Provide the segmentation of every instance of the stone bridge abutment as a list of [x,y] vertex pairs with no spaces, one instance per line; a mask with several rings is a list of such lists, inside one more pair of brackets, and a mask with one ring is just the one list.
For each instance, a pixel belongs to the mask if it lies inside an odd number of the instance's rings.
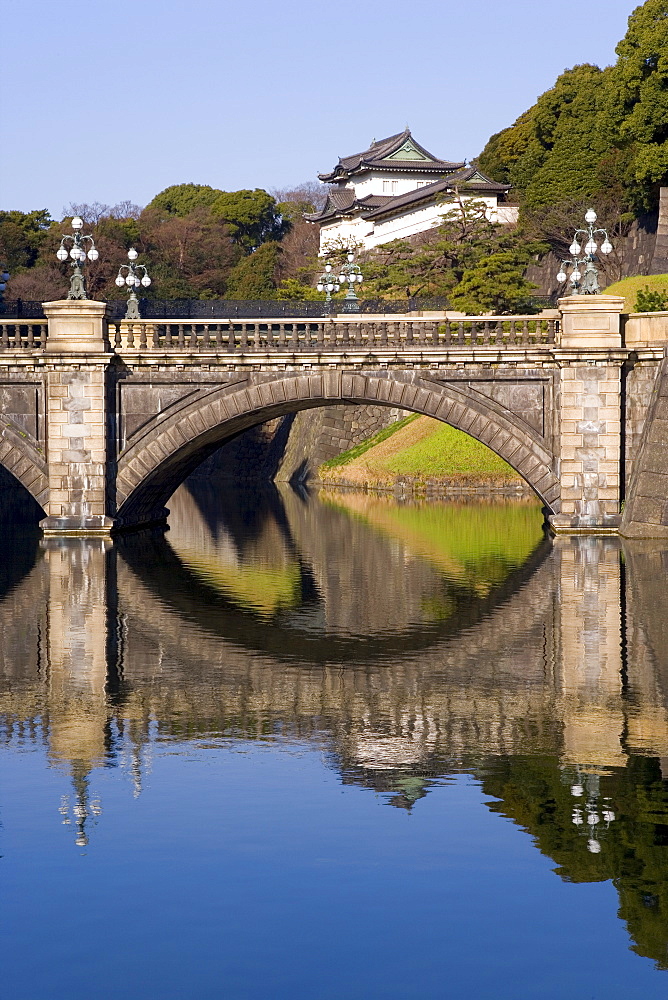
[[560,301],[560,311],[535,317],[338,317],[319,321],[165,322],[106,323],[104,303],[68,300],[45,304],[47,323],[0,322],[0,464],[26,488],[45,515],[41,523],[46,533],[108,533],[162,519],[170,493],[213,451],[251,426],[298,410],[351,403],[393,407],[438,418],[482,441],[518,471],[542,501],[555,532],[623,532],[622,503],[629,533],[668,534],[668,467],[664,483],[659,459],[668,382],[662,367],[668,336],[668,317],[630,317],[619,323],[624,300],[611,296],[578,296]]

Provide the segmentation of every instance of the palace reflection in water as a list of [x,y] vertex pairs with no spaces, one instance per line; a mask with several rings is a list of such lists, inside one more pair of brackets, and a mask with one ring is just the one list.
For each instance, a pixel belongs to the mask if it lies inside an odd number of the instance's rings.
[[291,490],[221,497],[195,480],[172,497],[169,533],[142,533],[109,542],[99,539],[4,538],[0,574],[0,717],[4,744],[41,743],[63,775],[62,816],[80,847],[94,836],[94,823],[104,823],[104,801],[92,793],[96,768],[123,767],[139,794],[156,740],[174,742],[200,737],[299,740],[321,748],[342,781],[373,789],[398,809],[428,808],[429,789],[452,773],[470,772],[496,801],[489,805],[529,831],[566,881],[614,880],[634,949],[668,968],[668,601],[663,584],[668,566],[668,547],[596,537],[551,540],[543,535],[539,511],[533,504],[408,504],[357,494],[301,495]]

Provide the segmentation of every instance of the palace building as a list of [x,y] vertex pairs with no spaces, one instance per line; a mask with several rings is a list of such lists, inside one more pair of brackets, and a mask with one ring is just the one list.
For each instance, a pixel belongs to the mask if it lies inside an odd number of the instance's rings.
[[324,253],[328,244],[341,239],[353,239],[367,249],[398,239],[409,237],[440,225],[449,208],[447,202],[456,197],[485,201],[490,221],[515,222],[518,209],[505,203],[510,186],[493,181],[464,162],[452,162],[438,159],[417,142],[407,127],[403,132],[372,143],[367,150],[341,159],[331,172],[318,175],[321,181],[331,186],[322,211],[305,215],[306,220],[320,226],[320,252]]

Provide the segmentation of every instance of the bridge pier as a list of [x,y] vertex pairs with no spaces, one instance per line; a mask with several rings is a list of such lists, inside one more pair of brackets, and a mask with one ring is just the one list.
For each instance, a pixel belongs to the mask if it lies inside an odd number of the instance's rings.
[[578,533],[617,534],[620,522],[622,455],[622,368],[629,354],[622,348],[620,317],[624,304],[623,297],[582,295],[563,298],[558,302],[562,317],[560,351],[555,352],[561,367],[560,375],[559,428],[557,454],[561,487],[561,510],[549,519],[553,532],[571,534]]
[[45,505],[47,516],[40,522],[45,535],[66,534],[109,535],[114,522],[107,512],[107,371],[111,357],[105,322],[106,303],[93,301],[62,300],[43,304],[49,328],[45,354],[45,429],[49,498]]

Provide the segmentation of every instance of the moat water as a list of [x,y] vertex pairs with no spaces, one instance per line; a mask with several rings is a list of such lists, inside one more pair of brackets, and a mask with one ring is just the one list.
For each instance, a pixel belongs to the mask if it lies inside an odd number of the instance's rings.
[[105,540],[46,540],[18,531],[0,534],[0,996],[13,1000],[60,1000],[69,996],[196,1000],[322,1000],[664,998],[668,984],[668,545],[601,538],[547,538],[535,503],[409,503],[352,493],[299,494],[289,489],[225,493],[193,480],[171,498],[170,530]]

